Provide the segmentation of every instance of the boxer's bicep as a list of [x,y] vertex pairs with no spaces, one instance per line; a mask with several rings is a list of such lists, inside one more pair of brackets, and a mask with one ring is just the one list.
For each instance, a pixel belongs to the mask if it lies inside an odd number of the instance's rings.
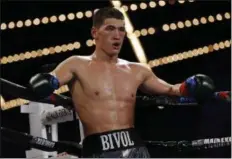
[[60,86],[64,85],[70,82],[72,78],[73,78],[75,74],[74,73],[74,66],[76,66],[78,62],[77,57],[73,56],[69,58],[60,63],[51,73],[53,75],[58,79]]
[[174,85],[172,85],[161,79],[156,76],[151,70],[147,70],[145,73],[144,81],[143,82],[140,87],[140,90],[146,93],[153,94],[160,94],[167,95],[171,94],[173,86]]

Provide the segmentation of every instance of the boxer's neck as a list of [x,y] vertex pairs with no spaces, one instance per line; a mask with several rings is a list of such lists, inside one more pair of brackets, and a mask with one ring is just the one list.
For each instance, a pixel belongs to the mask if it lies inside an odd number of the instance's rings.
[[93,54],[92,55],[93,59],[97,61],[101,61],[103,62],[110,63],[114,64],[112,63],[117,63],[118,61],[118,55],[113,55],[111,56],[107,54],[104,50],[95,50]]

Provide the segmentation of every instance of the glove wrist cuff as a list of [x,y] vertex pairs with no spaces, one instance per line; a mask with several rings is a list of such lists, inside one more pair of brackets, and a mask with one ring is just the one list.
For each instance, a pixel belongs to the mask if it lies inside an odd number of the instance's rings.
[[187,90],[187,86],[186,82],[182,82],[184,83],[181,83],[179,90],[181,95],[184,96],[189,96],[189,94]]

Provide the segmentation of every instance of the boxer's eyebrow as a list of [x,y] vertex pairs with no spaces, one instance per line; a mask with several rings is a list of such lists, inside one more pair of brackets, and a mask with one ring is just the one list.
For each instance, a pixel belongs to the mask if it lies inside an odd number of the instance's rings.
[[125,31],[125,26],[121,26],[117,27],[113,25],[108,25],[104,28],[107,30],[112,30],[119,29],[121,31]]
[[107,30],[113,30],[117,28],[113,25],[108,25],[104,28]]

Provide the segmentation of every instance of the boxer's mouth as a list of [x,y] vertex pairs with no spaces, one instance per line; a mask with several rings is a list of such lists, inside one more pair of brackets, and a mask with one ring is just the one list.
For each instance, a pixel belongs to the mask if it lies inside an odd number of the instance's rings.
[[119,42],[115,42],[114,44],[113,42],[113,46],[117,47],[121,45],[120,44]]
[[113,48],[115,49],[119,49],[120,47],[120,43],[119,42],[115,42],[114,44],[113,42]]

